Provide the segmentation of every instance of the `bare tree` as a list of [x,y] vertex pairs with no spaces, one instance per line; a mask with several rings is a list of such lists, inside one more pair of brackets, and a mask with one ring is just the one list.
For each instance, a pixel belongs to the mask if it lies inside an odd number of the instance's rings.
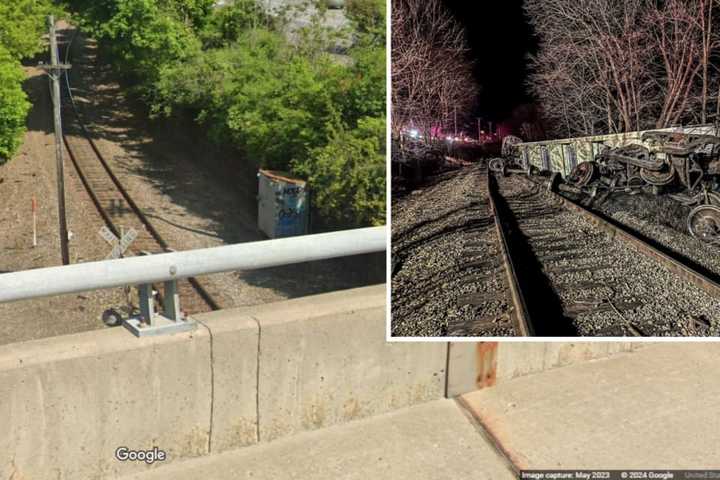
[[715,0],[699,0],[699,24],[702,35],[702,55],[701,59],[702,77],[701,110],[701,123],[706,123],[707,119],[707,110],[709,79],[709,69],[711,52],[718,47],[713,29],[713,9]]
[[449,124],[457,112],[463,113],[473,102],[477,91],[472,78],[471,65],[467,58],[467,47],[463,29],[439,0],[392,0],[392,94],[392,128],[394,135],[399,135],[403,129],[412,126],[429,138],[433,127]]
[[[547,118],[559,133],[570,135],[625,131],[662,127],[683,122],[707,121],[709,86],[718,83],[718,71],[714,67],[719,48],[717,21],[713,16],[713,6],[717,0],[525,0],[525,10],[540,40],[539,54],[531,59],[534,71],[528,84],[540,101]],[[720,84],[717,108],[720,112]]]
[[702,32],[699,27],[697,6],[701,2],[687,2],[679,0],[667,0],[661,7],[651,6],[646,16],[646,22],[652,26],[653,45],[657,48],[658,58],[649,65],[654,68],[653,78],[657,85],[661,102],[655,126],[661,127],[678,122],[692,100],[694,87],[697,83],[697,75],[701,71],[702,45]]

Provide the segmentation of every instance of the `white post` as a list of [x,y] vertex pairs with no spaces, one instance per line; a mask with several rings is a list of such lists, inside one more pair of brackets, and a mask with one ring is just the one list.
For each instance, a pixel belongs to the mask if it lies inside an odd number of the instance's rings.
[[37,213],[36,215],[37,208],[37,204],[36,199],[34,194],[32,197],[32,210],[33,232],[33,247],[37,247]]

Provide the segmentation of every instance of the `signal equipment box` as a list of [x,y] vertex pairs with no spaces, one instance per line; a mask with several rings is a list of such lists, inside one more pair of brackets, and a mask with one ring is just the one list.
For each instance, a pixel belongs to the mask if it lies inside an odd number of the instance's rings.
[[309,227],[309,191],[304,180],[294,178],[287,172],[260,169],[258,175],[259,186],[258,199],[258,228],[270,238],[279,238],[307,234]]

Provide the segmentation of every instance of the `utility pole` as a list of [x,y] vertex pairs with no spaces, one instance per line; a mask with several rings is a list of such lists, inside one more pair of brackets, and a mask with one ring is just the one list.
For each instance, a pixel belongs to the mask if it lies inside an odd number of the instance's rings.
[[454,137],[457,137],[457,108],[455,105],[454,110]]
[[40,65],[48,74],[50,78],[52,86],[52,93],[54,124],[57,180],[59,228],[60,242],[62,261],[63,265],[69,265],[68,234],[65,213],[64,172],[62,149],[63,142],[61,116],[60,79],[61,71],[69,69],[69,65],[59,63],[59,58],[54,18],[51,14],[48,18],[49,24],[49,32],[51,65]]
[[477,120],[478,137],[478,141],[481,141],[481,118],[478,117]]

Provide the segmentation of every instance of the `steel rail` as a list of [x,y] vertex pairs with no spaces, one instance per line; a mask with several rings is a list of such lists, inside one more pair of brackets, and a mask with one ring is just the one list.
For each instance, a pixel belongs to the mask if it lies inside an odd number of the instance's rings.
[[252,270],[347,256],[386,251],[386,227],[366,228],[245,243],[209,248],[75,264],[66,266],[50,267],[0,274],[0,302],[6,302],[125,286],[147,284],[189,278],[194,276],[240,270]]
[[487,177],[488,196],[489,202],[493,215],[499,244],[514,308],[513,315],[521,336],[534,336],[534,330],[530,315],[528,310],[526,301],[518,280],[517,271],[511,255],[509,244],[500,216],[500,214],[496,206],[495,197],[497,193],[493,185],[489,168],[486,173]]
[[[691,283],[712,296],[720,298],[720,284],[693,268],[685,264],[681,261],[668,255],[621,226],[605,219],[583,206],[555,192],[546,190],[549,195],[566,209],[579,214],[591,223],[607,233],[612,238],[619,238],[629,245],[634,250],[665,266],[670,272]],[[538,183],[525,178],[525,180],[537,185]]]
[[[71,88],[68,71],[64,70],[68,96],[75,117],[85,137],[96,156],[115,186],[147,231],[165,252],[169,252],[173,250],[156,229],[131,197],[99,150],[82,120]],[[111,221],[109,216],[98,200],[96,195],[86,178],[64,134],[63,139],[71,159],[80,177],[82,182],[103,219],[113,233],[119,236],[119,228]],[[220,310],[220,305],[196,278],[189,277],[187,280],[202,299],[212,310]],[[74,30],[72,38],[66,47],[65,56],[65,62],[69,64],[69,56],[72,45],[77,35],[78,29]]]

